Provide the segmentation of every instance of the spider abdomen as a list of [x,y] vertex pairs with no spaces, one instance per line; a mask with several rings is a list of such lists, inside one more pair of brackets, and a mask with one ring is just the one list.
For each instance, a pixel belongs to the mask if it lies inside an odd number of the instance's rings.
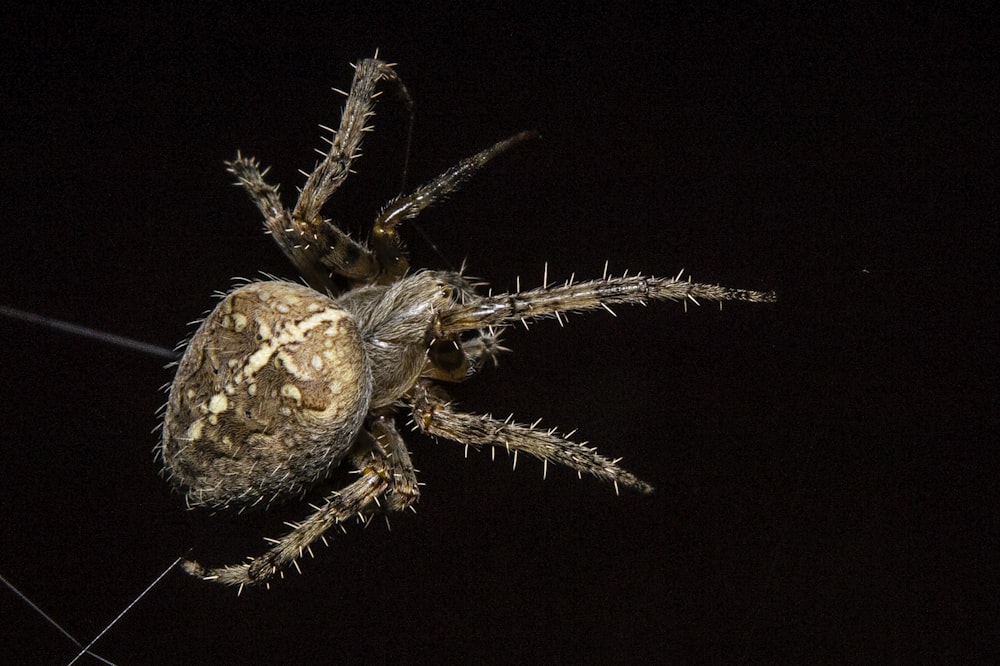
[[192,506],[241,507],[297,496],[328,474],[344,458],[361,427],[370,402],[372,390],[371,372],[354,316],[327,297],[307,287],[279,281],[250,283],[229,293],[200,326],[187,347],[170,390],[162,444],[165,471]]

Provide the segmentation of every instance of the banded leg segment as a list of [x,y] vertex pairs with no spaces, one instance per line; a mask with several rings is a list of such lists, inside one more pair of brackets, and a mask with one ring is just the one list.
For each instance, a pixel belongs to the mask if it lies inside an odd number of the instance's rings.
[[373,229],[372,246],[384,271],[379,282],[388,283],[395,281],[405,275],[410,266],[404,243],[398,233],[399,224],[418,216],[420,212],[451,194],[483,168],[489,161],[521,142],[538,136],[536,132],[525,131],[512,136],[460,162],[435,178],[412,192],[398,197],[389,202],[378,215]]
[[389,487],[385,494],[384,511],[400,511],[409,507],[419,498],[419,486],[410,456],[402,437],[391,420],[387,418],[380,418],[371,423],[369,430],[383,459],[389,479]]
[[316,511],[302,522],[294,525],[292,530],[279,540],[267,539],[275,545],[262,555],[246,563],[207,569],[196,561],[185,560],[182,566],[186,572],[204,580],[232,586],[250,586],[265,583],[284,568],[294,563],[313,542],[334,526],[365,511],[388,486],[388,481],[381,473],[372,470],[365,473],[358,479],[342,490],[330,495],[322,506],[316,507]]
[[644,304],[652,300],[664,300],[703,299],[716,301],[735,300],[754,302],[773,302],[777,299],[773,292],[761,292],[688,282],[678,278],[659,278],[638,275],[634,276],[612,277],[551,287],[545,286],[527,291],[490,296],[457,306],[442,314],[436,325],[435,334],[444,337],[465,331],[491,327],[497,327],[547,317],[558,318],[564,313],[606,308],[616,304]]
[[378,419],[371,426],[371,438],[360,453],[352,456],[352,462],[362,473],[360,477],[345,488],[329,495],[324,503],[302,522],[291,525],[292,530],[279,539],[268,539],[274,546],[262,555],[246,563],[207,569],[197,562],[188,560],[183,563],[183,568],[190,574],[205,580],[227,585],[247,586],[264,584],[289,565],[297,566],[297,561],[311,545],[333,527],[351,518],[364,517],[379,511],[397,511],[412,505],[420,495],[414,469],[404,443],[394,425],[388,419]]
[[374,254],[321,216],[321,208],[346,179],[353,161],[358,157],[364,133],[370,129],[366,124],[373,112],[377,84],[383,80],[394,82],[407,107],[412,107],[412,99],[390,64],[376,59],[365,59],[357,64],[354,79],[343,110],[339,127],[327,141],[331,145],[307,179],[294,210],[290,212],[280,203],[277,187],[267,184],[256,160],[238,155],[235,161],[227,165],[264,215],[266,228],[295,267],[311,286],[321,291],[337,289],[329,274],[342,276],[352,283],[369,283],[378,276],[380,269]]
[[397,86],[406,104],[412,108],[412,101],[408,91],[398,77],[391,64],[375,59],[364,59],[356,65],[354,79],[344,107],[339,127],[329,141],[330,147],[322,161],[314,168],[301,192],[292,216],[309,224],[319,224],[321,207],[347,178],[353,160],[357,158],[364,133],[370,130],[366,123],[373,114],[376,84],[382,80],[389,80]]
[[308,177],[292,215],[293,224],[287,232],[271,229],[280,245],[303,275],[315,272],[317,263],[337,275],[345,277],[354,284],[371,282],[378,276],[379,268],[376,258],[363,244],[354,241],[322,217],[321,210],[328,199],[346,180],[353,161],[360,156],[360,148],[364,134],[372,128],[366,124],[373,114],[376,84],[385,79],[395,84],[407,106],[413,108],[410,95],[390,64],[376,59],[364,59],[356,65],[354,79],[343,110],[339,127],[328,140],[330,146],[324,157]]
[[414,390],[412,406],[415,425],[425,434],[442,437],[463,444],[478,447],[486,445],[511,451],[527,453],[546,462],[555,463],[615,484],[616,490],[623,486],[647,494],[653,492],[653,487],[617,465],[616,461],[601,456],[596,450],[556,434],[555,430],[541,430],[529,425],[516,424],[510,420],[502,421],[486,416],[457,412],[451,409],[448,403],[436,397],[423,385],[418,385]]
[[330,272],[352,279],[360,279],[378,273],[378,266],[372,253],[363,245],[355,241],[327,220],[321,220],[316,224],[308,224],[301,219],[293,217],[281,202],[277,187],[269,184],[264,180],[265,170],[260,170],[257,160],[239,155],[235,161],[226,163],[229,171],[237,177],[237,184],[243,187],[263,214],[266,229],[303,278],[314,288],[323,292],[328,290],[334,293],[338,289],[330,278]]

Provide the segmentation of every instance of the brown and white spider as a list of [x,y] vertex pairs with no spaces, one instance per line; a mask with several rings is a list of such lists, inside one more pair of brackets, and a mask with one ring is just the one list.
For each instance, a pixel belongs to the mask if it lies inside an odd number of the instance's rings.
[[639,275],[611,277],[486,296],[460,272],[422,270],[411,273],[398,226],[457,188],[494,157],[532,134],[520,133],[462,161],[425,185],[388,203],[377,216],[369,246],[356,241],[321,216],[321,207],[345,180],[360,147],[380,80],[394,83],[408,102],[409,96],[391,65],[375,58],[358,62],[340,123],[323,158],[308,177],[293,211],[288,211],[254,159],[239,156],[227,166],[263,214],[266,227],[309,286],[275,280],[250,282],[229,292],[191,337],[170,388],[160,449],[166,475],[192,507],[243,509],[301,497],[346,461],[360,474],[355,481],[333,494],[262,555],[242,564],[208,569],[190,560],[185,570],[204,579],[239,586],[263,583],[293,563],[332,527],[348,519],[410,508],[419,496],[417,477],[394,417],[408,414],[417,430],[466,445],[500,447],[534,456],[646,494],[653,488],[592,449],[553,431],[453,410],[439,383],[463,381],[499,352],[498,331],[511,324],[578,311],[667,299],[773,301],[774,294]]

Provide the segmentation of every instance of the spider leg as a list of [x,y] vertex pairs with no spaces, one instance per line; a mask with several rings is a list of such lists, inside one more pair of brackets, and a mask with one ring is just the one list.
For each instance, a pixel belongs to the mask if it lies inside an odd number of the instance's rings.
[[391,81],[396,85],[407,106],[412,107],[412,101],[408,91],[397,75],[391,64],[375,59],[363,59],[355,66],[355,75],[342,114],[340,125],[330,140],[330,147],[323,159],[314,169],[303,188],[293,214],[297,218],[315,225],[320,218],[320,210],[329,197],[339,188],[347,177],[353,160],[357,158],[364,133],[371,130],[366,124],[373,113],[376,84],[383,80]]
[[776,300],[775,292],[762,292],[689,282],[679,278],[664,278],[637,275],[633,276],[612,277],[575,283],[569,282],[561,286],[545,286],[527,291],[490,296],[455,306],[440,315],[435,326],[435,336],[447,337],[463,331],[502,326],[547,317],[559,317],[564,313],[602,308],[608,309],[615,304],[644,304],[652,300],[676,300],[689,299],[697,303],[698,298],[715,301],[736,300],[752,302],[772,302]]
[[182,566],[186,572],[207,581],[228,585],[250,586],[264,583],[285,567],[295,562],[306,548],[333,526],[362,513],[388,486],[387,479],[377,470],[369,470],[358,479],[340,491],[331,494],[321,506],[315,507],[315,512],[303,521],[294,525],[292,530],[279,540],[269,540],[275,545],[261,556],[242,564],[206,569],[196,561],[185,560]]
[[377,217],[373,228],[372,245],[383,271],[380,281],[384,283],[393,282],[405,275],[410,266],[404,243],[398,232],[398,227],[402,222],[414,219],[422,211],[455,191],[494,158],[518,143],[539,136],[534,132],[527,131],[518,133],[458,163],[432,180],[408,194],[399,196],[387,203]]
[[227,585],[250,586],[265,583],[289,565],[297,566],[297,561],[312,544],[334,526],[356,516],[364,517],[378,510],[397,511],[408,507],[420,497],[414,469],[407,450],[400,435],[391,421],[383,418],[374,421],[361,452],[352,456],[352,462],[361,472],[361,477],[341,490],[330,494],[321,506],[314,507],[315,511],[302,522],[291,525],[292,530],[279,539],[268,539],[274,546],[262,555],[243,564],[207,569],[195,561],[187,560],[182,565],[188,573],[205,580]]
[[312,224],[292,215],[281,203],[278,188],[267,183],[256,159],[238,155],[235,161],[226,163],[228,170],[237,177],[237,183],[246,190],[263,215],[266,229],[309,285],[321,291],[336,291],[336,287],[330,279],[330,272],[358,278],[376,274],[378,269],[374,257],[366,247],[350,238],[347,234],[328,221],[319,219]]
[[293,211],[289,213],[280,202],[277,188],[267,184],[256,160],[238,156],[235,161],[227,165],[263,213],[266,227],[282,250],[309,284],[320,291],[337,289],[330,277],[330,273],[345,277],[351,284],[372,282],[380,271],[374,254],[320,215],[322,207],[348,176],[352,163],[358,156],[364,134],[371,128],[365,124],[373,114],[376,85],[383,80],[393,81],[408,108],[412,106],[412,99],[390,64],[376,59],[364,59],[356,65],[354,79],[343,110],[339,127],[328,140],[330,147],[308,177]]
[[371,423],[369,430],[384,458],[386,472],[389,476],[389,487],[385,494],[384,511],[400,511],[409,507],[419,498],[419,486],[409,453],[401,436],[392,420],[385,418],[379,418]]
[[653,487],[617,465],[615,461],[602,456],[594,449],[556,434],[554,430],[541,430],[532,426],[514,423],[510,419],[503,421],[486,416],[457,412],[451,409],[449,403],[433,395],[426,384],[418,384],[413,391],[412,406],[414,421],[418,429],[428,435],[443,437],[459,443],[478,447],[486,445],[517,452],[522,451],[544,461],[562,465],[615,484],[616,490],[623,486],[648,494],[653,491]]

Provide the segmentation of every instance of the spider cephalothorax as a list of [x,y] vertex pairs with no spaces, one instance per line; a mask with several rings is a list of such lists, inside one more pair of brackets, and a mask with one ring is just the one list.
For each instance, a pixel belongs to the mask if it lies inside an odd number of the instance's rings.
[[520,133],[467,159],[415,191],[392,200],[376,218],[370,246],[355,241],[321,216],[321,207],[345,179],[359,149],[379,81],[390,81],[409,99],[392,66],[374,58],[359,62],[340,124],[330,140],[330,148],[309,177],[292,212],[286,209],[254,160],[240,156],[228,166],[262,212],[267,228],[310,286],[274,280],[248,283],[229,292],[191,338],[170,388],[160,450],[166,474],[192,506],[241,509],[299,497],[346,461],[361,474],[357,479],[328,498],[263,555],[245,564],[209,569],[187,561],[186,570],[205,579],[238,586],[265,582],[295,560],[331,527],[347,519],[410,507],[420,495],[414,469],[393,417],[398,413],[410,418],[421,432],[476,447],[486,445],[524,453],[645,493],[653,488],[592,449],[551,431],[453,410],[438,385],[462,380],[499,351],[495,332],[512,323],[611,306],[669,299],[774,301],[773,294],[640,275],[612,277],[497,295],[480,294],[459,272],[410,270],[398,225],[455,189],[497,154],[532,134]]

